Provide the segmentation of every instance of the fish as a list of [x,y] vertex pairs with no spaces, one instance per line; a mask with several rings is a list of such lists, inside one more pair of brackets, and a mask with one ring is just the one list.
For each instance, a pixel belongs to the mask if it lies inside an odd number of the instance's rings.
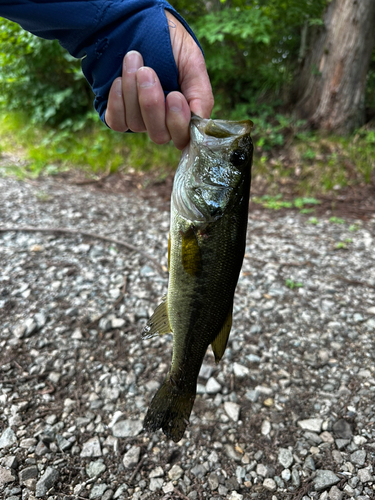
[[180,441],[186,429],[196,396],[197,379],[207,348],[211,344],[217,364],[224,354],[231,328],[234,295],[245,252],[253,150],[250,133],[253,124],[250,120],[234,121],[204,119],[193,115],[190,124],[190,143],[183,151],[175,175],[171,198],[171,216],[168,255],[169,280],[167,293],[147,323],[142,334],[143,338],[173,333],[173,351],[171,367],[164,381],[152,400],[144,420],[145,431],[154,432],[161,428],[167,437],[175,442]]

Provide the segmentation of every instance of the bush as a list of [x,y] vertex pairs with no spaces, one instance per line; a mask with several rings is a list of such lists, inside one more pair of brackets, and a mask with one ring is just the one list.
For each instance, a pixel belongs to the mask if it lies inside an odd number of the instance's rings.
[[92,108],[93,95],[81,71],[79,61],[73,58],[55,41],[51,41],[38,38],[23,30],[16,24],[0,18],[0,106],[5,109],[26,111],[34,123],[47,123],[53,125],[60,123],[71,117],[79,118]]

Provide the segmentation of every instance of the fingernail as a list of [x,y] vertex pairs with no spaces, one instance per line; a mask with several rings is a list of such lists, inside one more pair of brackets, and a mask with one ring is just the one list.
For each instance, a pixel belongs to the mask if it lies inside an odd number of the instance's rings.
[[127,73],[134,73],[142,66],[142,62],[139,53],[135,51],[129,51],[131,52],[127,53],[124,59],[124,68]]
[[144,67],[138,70],[137,75],[137,82],[140,88],[146,88],[154,86],[156,82],[153,72],[148,68]]
[[182,100],[180,96],[176,95],[172,96],[174,97],[171,96],[169,103],[169,110],[175,112],[180,112],[182,109]]
[[121,78],[117,78],[114,83],[114,89],[117,95],[123,96],[122,95],[122,80]]

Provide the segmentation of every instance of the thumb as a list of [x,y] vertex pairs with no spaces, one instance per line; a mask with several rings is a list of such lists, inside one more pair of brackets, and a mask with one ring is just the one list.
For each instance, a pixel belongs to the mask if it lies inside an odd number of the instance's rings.
[[203,118],[209,118],[213,109],[214,100],[210,80],[208,75],[204,58],[202,53],[195,41],[178,20],[177,20],[170,12],[165,11],[167,17],[169,21],[169,28],[173,53],[179,73],[179,83],[181,90],[187,101],[192,112]]

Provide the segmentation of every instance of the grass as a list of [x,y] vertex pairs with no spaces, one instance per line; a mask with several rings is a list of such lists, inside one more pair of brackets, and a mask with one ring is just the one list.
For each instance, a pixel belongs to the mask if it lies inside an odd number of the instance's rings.
[[[272,148],[267,150],[256,147],[258,159],[256,163],[255,174],[260,178],[267,178],[269,186],[268,194],[275,195],[280,191],[280,186],[294,185],[295,191],[307,197],[338,190],[347,186],[370,183],[373,178],[375,170],[375,130],[364,127],[351,136],[345,137],[330,135],[324,133],[305,130],[301,123],[299,127],[290,126],[284,129],[284,139],[282,147],[274,144]],[[256,138],[267,133],[266,129],[254,127],[255,144],[259,144]]]
[[[330,136],[306,130],[304,122],[294,122],[292,118],[276,115],[276,119],[254,118],[253,138],[255,147],[254,157],[253,178],[265,185],[268,198],[264,197],[252,200],[274,209],[296,207],[303,213],[313,213],[317,194],[331,192],[346,186],[370,183],[375,170],[375,130],[364,127],[349,137]],[[32,125],[24,114],[4,114],[0,115],[0,152],[17,152],[27,163],[26,167],[7,167],[6,172],[22,178],[26,176],[51,175],[73,167],[81,169],[89,173],[115,172],[120,169],[157,170],[162,174],[177,166],[181,154],[171,144],[160,146],[153,144],[146,134],[120,134],[107,129],[93,113],[84,121],[68,121],[57,129]],[[280,193],[289,190],[293,194],[286,201]]]
[[132,169],[145,171],[153,169],[164,169],[168,167],[177,165],[181,153],[171,145],[159,146],[151,142],[146,134],[122,134],[114,132],[107,128],[95,118],[83,124],[79,123],[72,127],[58,129],[36,126],[28,122],[26,117],[20,114],[0,115],[1,124],[0,135],[1,148],[4,152],[9,151],[16,152],[28,162],[26,167],[8,167],[7,171],[19,177],[37,177],[42,174],[51,175],[75,167],[91,173],[99,174],[106,171],[115,172],[121,169]]

